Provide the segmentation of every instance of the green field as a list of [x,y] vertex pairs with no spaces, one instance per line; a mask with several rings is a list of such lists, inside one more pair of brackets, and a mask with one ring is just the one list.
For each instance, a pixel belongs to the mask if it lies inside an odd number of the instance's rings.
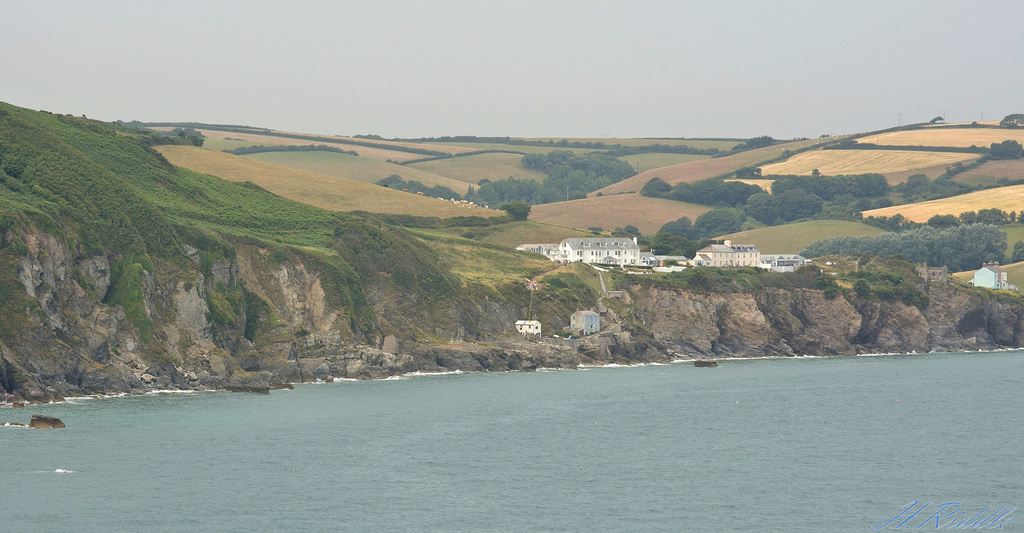
[[368,183],[374,183],[393,174],[397,174],[407,181],[411,180],[418,181],[429,187],[440,185],[448,187],[462,195],[469,189],[467,183],[413,168],[384,162],[378,160],[331,152],[268,152],[245,155],[245,158],[266,162],[306,171]]
[[830,237],[842,235],[855,236],[867,236],[881,234],[883,230],[860,222],[837,220],[813,220],[778,226],[768,227],[745,231],[721,237],[723,239],[730,239],[736,244],[755,244],[761,253],[775,254],[788,253],[799,253],[807,244]]
[[402,168],[412,169],[429,173],[433,175],[441,176],[476,186],[483,179],[495,181],[511,177],[519,179],[532,179],[538,181],[542,181],[547,177],[544,173],[524,168],[521,163],[523,155],[503,153],[486,153],[477,155],[440,159],[406,165]]
[[619,157],[619,159],[628,163],[640,172],[672,165],[705,159],[709,159],[709,156],[682,154],[658,153],[646,153]]

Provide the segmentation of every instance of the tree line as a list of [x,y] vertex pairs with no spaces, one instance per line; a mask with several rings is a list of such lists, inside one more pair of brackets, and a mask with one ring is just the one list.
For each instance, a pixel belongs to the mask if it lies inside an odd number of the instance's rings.
[[266,146],[262,145],[242,147],[231,149],[225,149],[224,152],[236,155],[244,155],[257,153],[276,152],[298,152],[321,151],[344,154],[354,156],[358,156],[357,152],[349,150],[347,151],[335,146],[321,145],[311,145],[276,145]]
[[800,254],[809,257],[819,257],[831,255],[858,253],[879,256],[901,255],[913,263],[925,263],[931,266],[946,266],[952,271],[962,271],[980,268],[983,263],[1003,260],[1007,249],[1006,236],[997,226],[988,224],[971,224],[941,229],[930,225],[897,233],[884,233],[876,236],[862,237],[838,236],[811,243]]

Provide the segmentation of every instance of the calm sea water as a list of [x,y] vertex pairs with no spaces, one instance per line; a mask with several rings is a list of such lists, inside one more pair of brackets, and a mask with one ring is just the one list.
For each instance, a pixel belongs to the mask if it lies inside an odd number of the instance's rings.
[[[1004,352],[817,359],[729,361],[709,370],[684,364],[527,373],[422,376],[382,381],[305,385],[267,395],[212,393],[88,400],[0,411],[0,422],[27,422],[32,412],[61,417],[68,429],[44,431],[0,427],[0,531],[867,531],[881,518],[894,516],[910,502],[961,502],[967,519],[983,508],[1024,505],[1024,352]],[[1024,512],[1003,529],[1024,530]]]

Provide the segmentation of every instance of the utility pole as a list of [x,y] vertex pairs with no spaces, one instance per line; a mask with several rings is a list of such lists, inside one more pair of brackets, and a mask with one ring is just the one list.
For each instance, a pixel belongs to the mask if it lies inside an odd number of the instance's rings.
[[566,200],[568,203],[569,199],[569,188],[567,185],[566,190]]

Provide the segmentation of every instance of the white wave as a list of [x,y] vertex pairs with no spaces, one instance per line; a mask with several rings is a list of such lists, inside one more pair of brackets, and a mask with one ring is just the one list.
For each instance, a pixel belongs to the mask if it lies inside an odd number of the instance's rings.
[[451,375],[455,375],[464,374],[463,370],[458,370],[450,371],[428,372],[416,371],[402,374],[402,376],[414,377],[425,376],[436,376]]
[[55,470],[55,473],[60,474],[71,474],[78,473],[72,470],[68,470],[60,469],[59,468]]

